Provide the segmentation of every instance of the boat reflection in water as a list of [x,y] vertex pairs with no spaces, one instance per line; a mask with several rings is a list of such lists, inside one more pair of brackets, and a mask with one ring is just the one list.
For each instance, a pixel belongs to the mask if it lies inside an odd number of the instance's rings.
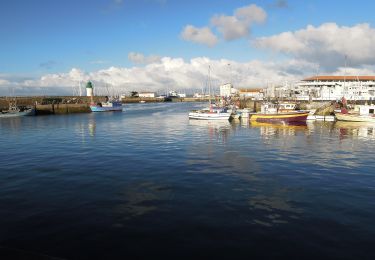
[[336,121],[334,127],[338,130],[340,139],[345,139],[351,137],[356,137],[366,139],[375,139],[375,123],[367,122],[358,122],[340,121]]
[[230,122],[226,120],[213,120],[215,121],[207,120],[189,120],[189,125],[197,127],[201,127],[203,129],[208,129],[208,131],[210,139],[213,139],[213,137],[220,138],[224,142],[226,142],[230,133],[232,130],[232,126]]
[[260,134],[263,136],[291,136],[296,135],[299,133],[304,133],[305,135],[309,135],[309,129],[307,124],[306,121],[299,121],[286,123],[286,122],[265,123],[265,122],[250,121],[250,126],[256,128],[260,128]]

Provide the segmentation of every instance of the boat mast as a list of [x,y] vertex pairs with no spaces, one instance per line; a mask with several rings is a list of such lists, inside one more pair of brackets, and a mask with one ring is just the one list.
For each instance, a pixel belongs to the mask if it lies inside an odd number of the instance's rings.
[[346,74],[347,60],[347,55],[345,55],[345,62],[344,77],[344,84],[342,96],[344,97],[345,90],[346,84]]
[[210,72],[210,66],[209,64],[208,71],[208,84],[209,98],[209,102],[210,112],[212,112],[212,108],[211,97],[211,87]]
[[79,96],[82,96],[81,85],[81,80],[79,80]]

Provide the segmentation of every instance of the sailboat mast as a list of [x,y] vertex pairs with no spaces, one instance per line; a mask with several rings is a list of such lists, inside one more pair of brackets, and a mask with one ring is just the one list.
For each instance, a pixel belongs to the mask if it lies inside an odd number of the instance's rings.
[[211,104],[211,88],[210,73],[210,66],[209,64],[208,71],[208,84],[209,98],[209,104]]
[[81,79],[79,82],[79,96],[82,96],[81,83]]
[[210,112],[212,112],[212,108],[211,95],[211,84],[210,73],[211,69],[209,64],[208,71],[208,80],[209,96],[209,104]]
[[347,55],[345,55],[345,62],[344,77],[344,84],[342,96],[344,97],[345,93],[346,81],[346,74],[347,60]]

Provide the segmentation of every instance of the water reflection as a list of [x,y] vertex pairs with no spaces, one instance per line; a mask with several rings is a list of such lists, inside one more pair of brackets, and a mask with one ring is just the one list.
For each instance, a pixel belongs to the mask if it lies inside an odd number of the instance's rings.
[[374,123],[364,122],[354,122],[336,121],[334,127],[338,130],[340,139],[343,139],[355,137],[366,139],[375,139],[375,125]]
[[10,133],[15,134],[16,134],[21,130],[23,117],[11,117],[9,118],[0,118],[0,128],[5,130],[5,129],[9,131]]
[[231,131],[232,131],[232,126],[230,122],[226,120],[219,120],[215,121],[205,120],[189,120],[189,125],[200,127],[203,129],[207,129],[209,135],[208,135],[210,140],[212,140],[215,138],[222,140],[225,144],[227,141],[229,136]]
[[285,192],[279,192],[279,194],[269,196],[259,195],[251,198],[248,202],[252,210],[259,212],[254,215],[254,219],[252,221],[256,224],[265,226],[270,227],[274,225],[280,224],[284,224],[288,223],[294,219],[298,219],[303,211],[299,208],[293,205],[293,202],[287,199],[287,193],[283,194]]
[[94,118],[90,118],[88,122],[88,127],[89,135],[92,137],[94,137],[96,133],[96,123]]
[[250,126],[255,128],[259,128],[261,136],[294,136],[298,134],[302,134],[309,135],[310,133],[309,129],[306,123],[307,122],[297,124],[295,125],[291,124],[271,123],[267,123],[255,122],[251,121]]
[[[114,211],[121,215],[119,222],[143,216],[157,210],[162,202],[167,201],[171,199],[171,191],[169,187],[158,184],[151,182],[142,182],[138,183],[133,183],[126,187],[121,194],[124,201],[115,207]],[[117,223],[116,226],[121,226],[121,223]]]

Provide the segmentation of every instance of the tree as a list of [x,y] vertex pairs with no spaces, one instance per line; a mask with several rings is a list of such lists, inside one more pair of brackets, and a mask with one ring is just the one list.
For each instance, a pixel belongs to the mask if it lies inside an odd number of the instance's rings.
[[139,97],[139,93],[136,91],[131,91],[131,97]]

